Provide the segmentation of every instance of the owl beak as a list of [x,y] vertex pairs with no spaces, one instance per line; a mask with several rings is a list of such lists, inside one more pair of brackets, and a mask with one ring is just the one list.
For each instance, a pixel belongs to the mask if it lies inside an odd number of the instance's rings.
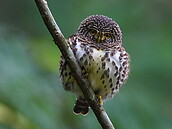
[[104,36],[99,32],[95,35],[95,39],[97,40],[97,43],[100,43],[103,39],[104,41]]
[[97,41],[99,44],[101,40],[101,36],[98,36]]

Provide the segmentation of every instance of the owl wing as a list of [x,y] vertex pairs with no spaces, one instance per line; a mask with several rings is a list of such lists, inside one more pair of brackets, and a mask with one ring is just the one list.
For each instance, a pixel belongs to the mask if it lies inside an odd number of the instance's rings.
[[[66,91],[71,91],[74,84],[72,84],[76,82],[75,81],[71,73],[71,71],[66,61],[63,57],[64,56],[61,56],[60,61],[59,74],[60,72],[60,78],[64,88]],[[77,42],[73,39],[75,39],[76,35],[71,35],[73,36],[70,36],[68,40],[67,39],[68,44],[71,48],[72,49],[74,48],[74,44]]]
[[[72,73],[66,61],[63,57],[62,55],[60,61],[60,66],[59,70],[60,74],[60,78],[64,88],[67,91],[73,92],[78,91],[76,92],[80,91],[75,87],[79,87],[77,85],[77,83],[72,75]],[[70,36],[67,41],[75,56],[76,55],[77,47],[76,49],[77,41],[76,41],[78,37],[75,33],[74,35]]]
[[130,63],[129,55],[121,45],[121,53],[119,57],[120,62],[121,66],[120,66],[119,70],[120,76],[119,74],[120,79],[119,77],[119,82],[120,86],[127,80],[130,68],[129,70],[129,61]]

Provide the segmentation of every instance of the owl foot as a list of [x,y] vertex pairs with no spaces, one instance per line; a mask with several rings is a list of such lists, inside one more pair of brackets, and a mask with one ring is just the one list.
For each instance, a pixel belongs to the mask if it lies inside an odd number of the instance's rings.
[[100,107],[103,106],[103,101],[101,96],[100,95],[96,95],[98,104]]
[[82,74],[83,74],[85,78],[88,78],[88,73],[84,70],[82,70]]

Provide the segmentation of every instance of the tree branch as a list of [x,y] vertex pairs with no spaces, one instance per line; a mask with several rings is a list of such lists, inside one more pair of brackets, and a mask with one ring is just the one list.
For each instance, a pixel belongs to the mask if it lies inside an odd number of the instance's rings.
[[44,22],[52,36],[56,45],[57,45],[61,52],[63,56],[67,62],[70,68],[72,73],[84,95],[89,104],[96,116],[103,129],[115,129],[108,116],[102,106],[98,106],[96,98],[94,93],[90,86],[88,81],[82,74],[81,69],[73,53],[59,28],[54,19],[49,8],[46,0],[35,0],[36,3],[40,13],[42,17]]

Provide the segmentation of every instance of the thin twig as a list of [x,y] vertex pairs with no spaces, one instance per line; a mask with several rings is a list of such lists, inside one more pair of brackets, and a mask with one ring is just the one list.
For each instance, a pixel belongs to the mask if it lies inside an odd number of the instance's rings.
[[44,22],[52,36],[56,45],[57,45],[61,52],[63,56],[67,62],[70,68],[72,73],[84,95],[87,100],[89,104],[96,116],[103,129],[115,129],[113,126],[113,125],[105,111],[102,106],[98,106],[96,98],[94,93],[90,86],[88,81],[82,74],[81,69],[72,51],[68,45],[63,35],[55,21],[50,11],[46,0],[35,0],[36,3],[40,13],[42,17]]

